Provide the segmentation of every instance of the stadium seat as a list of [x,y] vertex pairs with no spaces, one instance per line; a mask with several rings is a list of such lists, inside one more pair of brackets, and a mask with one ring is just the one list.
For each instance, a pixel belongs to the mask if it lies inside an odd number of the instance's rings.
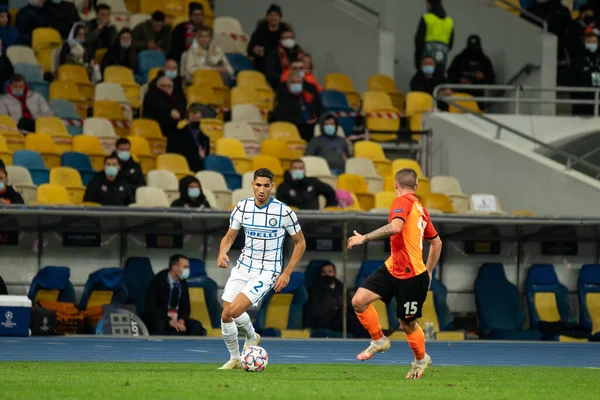
[[232,208],[243,199],[254,197],[254,193],[253,193],[252,189],[247,189],[241,188],[243,189],[239,189],[233,190],[232,195],[231,205],[227,208]]
[[224,177],[220,172],[205,170],[196,173],[196,177],[201,183],[202,189],[212,191],[216,198],[216,200],[219,209],[228,209],[231,204],[232,191],[228,188]]
[[126,262],[123,271],[123,275],[124,283],[127,289],[128,295],[127,303],[136,305],[136,314],[139,316],[143,315],[146,298],[147,290],[154,276],[150,259],[146,257],[129,257]]
[[[473,112],[478,113],[482,112],[477,102],[474,100],[472,95],[464,93],[452,93],[451,97],[453,98],[469,99],[467,100],[455,100],[455,103],[459,106],[461,106]],[[449,104],[448,112],[453,113],[466,113],[463,109],[457,107],[452,104]]]
[[267,82],[265,76],[261,72],[253,70],[246,70],[240,72],[237,76],[237,87],[250,87],[256,90],[258,97],[258,107],[272,112],[274,106],[275,94],[273,90]]
[[166,195],[162,189],[155,187],[146,186],[142,187],[137,187],[135,195],[136,202],[129,205],[129,207],[148,208],[169,208],[170,204],[168,199]]
[[368,141],[357,141],[354,146],[354,157],[366,158],[372,160],[375,166],[378,175],[384,178],[393,173],[391,167],[391,161],[386,158],[383,149],[379,143]]
[[270,156],[262,155],[257,155],[252,160],[252,170],[256,171],[257,169],[262,168],[268,168],[273,172],[275,185],[277,186],[283,183],[283,177],[284,171],[278,159],[274,157]]
[[302,330],[303,310],[305,305],[308,300],[308,294],[304,285],[304,274],[300,272],[293,272],[290,276],[289,284],[280,293],[268,292],[261,304],[259,310],[256,320],[256,328],[265,336],[278,336],[292,338],[308,338],[310,334],[308,330]]
[[[215,108],[219,108],[220,104],[216,96],[214,91],[211,86],[204,84],[195,84],[190,86],[185,89],[186,99],[188,104],[198,103],[211,106]],[[219,112],[220,119],[223,119]]]
[[7,165],[11,165],[12,163],[13,156],[13,152],[9,149],[3,136],[0,136],[0,159],[3,160],[4,164]]
[[165,55],[160,51],[144,50],[139,53],[138,58],[138,78],[141,83],[146,83],[147,79],[150,69],[154,68],[158,68],[162,67],[165,63],[166,59]]
[[123,104],[129,104],[129,101],[121,84],[113,82],[105,82],[96,84],[95,88],[94,99],[96,101],[111,100]]
[[80,175],[77,170],[69,167],[56,167],[51,169],[50,174],[50,184],[63,186],[67,190],[71,204],[77,205],[82,204],[85,192],[85,188],[82,182]]
[[87,155],[92,165],[94,170],[98,171],[102,171],[104,168],[104,162],[105,154],[102,145],[100,141],[97,137],[93,136],[84,135],[80,135],[73,138],[73,143],[72,147],[74,152],[78,152]]
[[432,193],[442,193],[446,195],[451,199],[455,212],[462,214],[467,212],[469,208],[469,198],[462,190],[460,184],[456,178],[448,176],[436,176],[431,179],[430,188]]
[[44,81],[42,68],[38,65],[35,65],[23,63],[18,63],[13,66],[15,73],[23,75],[30,89],[31,90],[41,95],[47,100],[49,97],[49,86],[48,82]]
[[90,80],[86,70],[82,65],[68,64],[64,64],[59,67],[58,72],[58,81],[70,81],[76,84],[80,94],[84,97],[87,104],[91,106],[93,102],[95,94],[95,89],[94,85]]
[[278,139],[267,139],[262,141],[260,145],[260,155],[266,155],[278,158],[284,171],[289,169],[291,162],[293,159],[291,151],[289,147],[285,141]]
[[382,177],[378,175],[373,162],[367,158],[360,158],[356,157],[347,159],[345,165],[345,172],[349,174],[353,174],[361,176],[365,179],[370,193],[374,194],[383,191],[384,187]]
[[27,169],[30,174],[34,184],[38,186],[49,182],[49,170],[45,166],[42,158],[40,154],[34,151],[24,150],[18,150],[13,155],[13,164]]
[[32,48],[40,65],[41,65],[45,72],[52,72],[52,51],[56,48],[62,48],[63,42],[59,32],[52,28],[40,27],[34,29],[32,35]]
[[169,204],[176,200],[180,198],[179,187],[179,182],[177,178],[173,172],[166,170],[156,170],[149,171],[147,175],[147,185],[151,187],[155,187],[160,189],[164,192],[167,197]]
[[156,156],[152,153],[149,145],[147,141],[144,137],[136,136],[128,136],[127,138],[130,142],[130,150],[132,155],[136,161],[140,163],[143,173],[146,174],[150,171],[156,168]]
[[190,318],[200,321],[207,331],[207,336],[221,336],[220,324],[222,308],[219,301],[218,295],[218,286],[216,282],[208,277],[205,270],[203,261],[195,258],[190,258],[190,277],[185,281],[189,284],[189,288],[191,311]]
[[[148,71],[147,80],[149,83],[156,79],[159,73],[161,72],[162,68],[163,67],[156,67],[152,68]],[[142,100],[144,96],[144,93],[142,93]]]
[[226,56],[230,64],[234,71],[234,75],[237,76],[241,71],[252,70],[253,66],[251,60],[247,56],[243,54],[233,53],[227,53]]
[[391,207],[393,202],[397,197],[395,192],[385,191],[381,191],[375,194],[375,205],[374,209],[382,210],[382,212],[389,213]]
[[10,151],[14,152],[20,150],[24,150],[24,136],[19,131],[16,123],[13,118],[7,115],[0,115],[0,134],[4,139],[6,144]]
[[[423,114],[434,110],[434,101],[432,96],[427,93],[421,92],[409,92],[406,96],[405,104],[406,103],[405,115],[409,120],[409,127],[411,131],[421,131],[424,129],[422,116]],[[413,139],[418,141],[418,137],[413,136]]]
[[97,137],[102,145],[103,151],[105,155],[111,154],[115,147],[118,137],[111,121],[103,117],[91,117],[83,120],[83,131],[84,135]]
[[[230,94],[230,103],[232,107],[237,105],[246,104],[250,104],[254,105],[260,109],[260,104],[258,92],[253,87],[245,86],[237,86],[232,88]],[[267,114],[263,115],[263,120],[266,120],[266,115]],[[261,109],[261,114],[263,111]]]
[[241,175],[237,173],[234,167],[232,160],[228,158],[223,156],[214,155],[210,155],[205,158],[205,171],[215,171],[221,173],[224,177],[227,183],[227,186],[231,191],[241,188],[242,184]]
[[40,65],[35,55],[34,51],[30,47],[21,45],[12,45],[6,49],[6,56],[10,59],[12,66],[20,63],[35,65]]
[[54,116],[61,118],[64,122],[68,133],[73,136],[83,134],[83,123],[78,114],[75,105],[68,100],[64,99],[55,99],[48,102]]
[[410,159],[406,159],[402,158],[393,160],[392,165],[392,174],[394,175],[400,170],[405,168],[409,168],[413,169],[416,173],[418,177],[418,187],[416,192],[417,196],[422,197],[427,194],[431,193],[430,184],[430,180],[424,175],[422,170],[418,162],[414,160]]
[[110,120],[113,125],[115,134],[119,137],[126,137],[130,135],[129,120],[126,116],[121,104],[120,104],[115,101],[105,100],[97,101],[94,104],[94,109],[93,116],[103,118]]
[[87,155],[82,153],[76,152],[66,152],[61,155],[61,166],[73,168],[79,172],[83,184],[85,187],[96,173],[92,167],[90,160]]
[[447,304],[447,289],[445,285],[436,278],[436,270],[434,270],[433,277],[427,297],[422,309],[422,316],[418,322],[424,326],[429,322],[433,324],[437,340],[443,340],[452,341],[465,339],[465,331],[453,331],[453,327],[454,319]]
[[209,137],[210,147],[210,153],[214,153],[216,146],[216,142],[220,139],[224,137],[224,126],[223,121],[216,118],[202,118],[200,122],[200,127],[202,131],[205,135]]
[[226,107],[229,103],[229,90],[224,84],[220,74],[216,70],[210,69],[199,69],[194,71],[193,78],[193,85],[206,85],[212,87],[213,93],[217,100],[217,104]]
[[151,149],[152,154],[157,155],[164,154],[166,150],[167,141],[162,132],[160,126],[156,121],[148,119],[136,119],[131,122],[130,132],[132,136],[140,136],[146,139]]
[[313,177],[317,178],[330,186],[334,189],[338,188],[337,187],[337,178],[333,176],[325,159],[321,157],[313,156],[304,156],[300,159],[304,160],[305,166],[306,177]]
[[259,154],[260,148],[259,140],[254,133],[251,125],[245,122],[232,122],[234,121],[225,123],[223,131],[225,138],[232,138],[241,142],[247,155],[251,158],[256,155]]
[[324,88],[328,90],[336,90],[345,94],[348,104],[355,110],[359,108],[361,101],[360,94],[355,90],[352,82],[348,75],[340,73],[330,73],[326,75],[324,82]]
[[[131,10],[130,6],[126,0],[126,2],[127,8],[130,13],[133,13],[130,18],[130,28],[133,30],[136,26],[149,20],[151,20],[151,14],[144,13],[134,13],[138,10]],[[130,0],[130,3],[133,2],[137,3],[139,1],[135,0]]]
[[79,308],[83,310],[92,307],[101,306],[107,304],[125,304],[128,298],[128,294],[127,289],[124,283],[123,274],[123,269],[119,268],[103,268],[90,274],[83,291],[79,304]]
[[423,196],[421,200],[424,207],[429,211],[435,210],[439,211],[443,213],[454,213],[455,211],[453,207],[452,202],[450,198],[444,194],[440,193],[430,193]]
[[269,125],[262,116],[259,108],[253,104],[237,104],[232,107],[232,112],[231,117],[233,122],[245,122],[251,125],[255,136],[256,136],[260,143],[269,138]]
[[[368,91],[363,94],[362,112],[369,114],[366,118],[366,126],[369,131],[371,140],[384,142],[397,140],[400,127],[400,116],[398,115],[401,111],[393,106],[390,98],[386,93],[382,92]],[[378,114],[372,116],[370,113]]]
[[337,188],[339,189],[346,190],[356,195],[361,209],[365,211],[371,210],[375,204],[375,198],[374,194],[370,193],[366,182],[364,178],[358,175],[345,173],[338,176]]
[[70,270],[68,267],[48,266],[44,266],[36,275],[29,286],[28,297],[35,305],[39,300],[55,301],[67,303],[75,303],[75,295],[74,288],[70,280]]
[[590,329],[593,335],[600,333],[600,264],[587,264],[583,265],[579,273],[578,286],[578,295],[580,310],[580,315],[579,322],[586,328]]
[[133,72],[130,68],[112,65],[112,66],[106,67],[103,74],[104,82],[109,83],[117,83],[121,85],[130,104],[135,108],[139,108],[140,104],[141,104],[140,85],[136,83]]
[[55,81],[50,84],[50,100],[60,99],[64,99],[69,101],[75,105],[78,114],[81,119],[86,119],[88,112],[88,106],[86,100],[79,90],[77,84],[71,81]]
[[288,122],[273,122],[269,128],[269,139],[277,139],[284,140],[288,145],[292,153],[292,157],[299,158],[303,156],[306,149],[307,142],[302,139],[296,126]]
[[368,80],[368,91],[378,91],[386,93],[390,97],[393,107],[401,111],[404,110],[404,96],[397,88],[394,79],[386,75],[371,75]]
[[40,205],[71,205],[69,195],[67,191],[63,186],[52,184],[42,184],[38,186],[37,193],[37,199],[36,203]]
[[54,142],[51,136],[47,134],[36,134],[28,134],[25,138],[25,149],[38,152],[44,161],[45,166],[49,169],[60,166],[60,153],[56,150]]
[[495,195],[491,194],[474,193],[470,196],[469,205],[469,209],[468,214],[477,215],[506,215],[505,211],[502,210],[500,203],[498,199]]
[[222,138],[217,141],[214,154],[227,157],[233,161],[236,171],[240,174],[250,171],[252,168],[252,162],[248,157],[242,144],[239,140],[230,138]]
[[569,295],[569,290],[563,285],[559,281],[553,265],[549,264],[533,264],[527,272],[526,283],[526,295],[529,312],[529,317],[532,328],[538,328],[539,321],[552,322],[572,322]]
[[33,183],[32,178],[29,172],[26,168],[20,166],[6,165],[6,169],[8,176],[8,181],[23,198],[25,204],[35,203],[37,199],[37,188]]
[[245,173],[244,173],[242,177],[242,189],[247,190],[252,190],[253,188],[254,171],[250,171]]
[[40,116],[35,120],[36,133],[49,135],[52,139],[54,143],[54,150],[60,154],[64,153],[66,151],[71,151],[72,145],[72,137],[68,132],[63,120],[57,117],[49,116]]
[[194,174],[189,168],[186,158],[178,154],[172,153],[167,153],[161,155],[157,157],[157,169],[168,170],[172,172],[176,175],[178,179]]
[[[323,90],[321,93],[321,98],[325,113],[326,112],[353,112],[355,111],[348,103],[346,96],[342,92],[335,90]],[[354,134],[354,129],[356,117],[354,116],[348,116],[346,117],[338,117],[337,119],[339,126],[341,126],[346,136],[350,136]]]

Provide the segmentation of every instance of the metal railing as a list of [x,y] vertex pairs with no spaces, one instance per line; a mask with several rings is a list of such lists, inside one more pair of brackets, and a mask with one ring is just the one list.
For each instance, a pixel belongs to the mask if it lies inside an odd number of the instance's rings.
[[499,7],[497,3],[501,3],[511,9],[520,12],[520,14],[525,16],[541,25],[542,29],[546,32],[548,31],[548,25],[546,21],[537,16],[533,14],[527,10],[510,2],[506,0],[490,0],[491,6]]

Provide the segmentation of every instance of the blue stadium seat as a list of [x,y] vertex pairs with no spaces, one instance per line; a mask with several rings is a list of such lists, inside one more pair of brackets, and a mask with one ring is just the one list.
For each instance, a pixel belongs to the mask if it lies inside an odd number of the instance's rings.
[[192,278],[207,276],[205,265],[204,261],[198,258],[191,258],[189,259],[190,265],[190,275],[189,279],[194,279]]
[[86,186],[96,173],[93,169],[91,162],[88,156],[85,154],[77,152],[66,152],[61,155],[61,166],[74,168],[79,172],[84,186]]
[[[237,74],[241,71],[249,70],[253,70],[253,66],[251,60],[246,56],[242,54],[236,53],[227,53],[226,56],[230,64],[234,70],[234,77],[237,77]],[[233,87],[237,84],[233,81],[231,87]]]
[[563,285],[559,281],[553,265],[549,264],[533,264],[527,272],[526,285],[526,293],[530,319],[532,327],[537,329],[539,321],[554,322],[560,321],[565,322],[571,322],[569,298],[569,290]]
[[153,68],[157,67],[161,67],[165,64],[166,58],[164,54],[160,51],[148,50],[144,50],[139,53],[138,58],[138,73],[136,79],[141,83],[147,83],[148,72]]
[[14,65],[15,73],[22,74],[31,90],[38,93],[43,96],[47,100],[49,97],[49,86],[48,82],[45,82],[43,78],[43,73],[41,67],[37,65],[22,63],[18,63]]
[[28,294],[29,299],[35,304],[39,300],[55,301],[62,302],[75,303],[75,295],[73,286],[70,281],[70,269],[66,267],[46,266],[40,270],[34,278],[30,286]]
[[34,185],[38,186],[42,184],[49,183],[49,170],[45,166],[44,162],[40,154],[34,151],[26,150],[19,150],[13,153],[13,165],[23,167],[29,170]]
[[[321,98],[325,112],[354,112],[355,110],[350,106],[344,93],[334,90],[323,90],[321,93]],[[355,117],[341,117],[337,119],[339,124],[343,129],[347,137],[353,135],[355,123]]]
[[447,294],[448,292],[446,286],[436,278],[437,267],[434,271],[434,276],[430,286],[430,290],[433,294],[433,302],[437,316],[440,331],[452,330],[454,319],[451,313],[447,304]]
[[189,289],[191,312],[191,318],[199,320],[206,329],[209,336],[213,336],[211,332],[220,337],[220,322],[222,310],[218,295],[218,286],[216,282],[207,276],[203,261],[195,258],[190,258],[190,277],[187,281]]
[[228,158],[223,156],[213,155],[208,155],[205,160],[205,169],[208,170],[217,171],[223,174],[227,183],[228,188],[231,190],[241,189],[242,185],[242,177],[235,170],[232,160]]
[[275,293],[271,291],[265,296],[261,304],[256,320],[256,329],[265,336],[298,337],[309,337],[309,330],[302,331],[302,324],[303,310],[308,298],[308,294],[304,285],[304,274],[300,272],[293,272],[290,277],[290,280],[286,288],[280,293]]
[[355,288],[358,289],[362,283],[366,278],[369,275],[380,267],[384,264],[385,260],[368,260],[363,262],[356,277],[355,284]]
[[77,112],[77,110],[74,104],[68,100],[64,99],[54,99],[49,101],[49,105],[54,115],[64,120],[72,120],[77,121],[77,124],[75,125],[71,123],[66,123],[67,130],[69,134],[74,136],[79,135],[83,133],[83,129],[82,122]]
[[123,277],[123,269],[119,268],[104,268],[94,272],[90,275],[85,285],[79,305],[79,309],[86,310],[88,307],[99,306],[106,304],[125,304],[128,298],[128,294]]
[[319,279],[321,267],[325,264],[332,262],[328,260],[310,260],[308,265],[305,271],[305,286],[306,288],[310,287],[313,282]]
[[152,280],[155,276],[151,265],[150,259],[146,257],[131,257],[127,259],[123,272],[123,276],[128,293],[128,303],[136,304],[137,315],[143,315],[146,298],[147,290]]
[[592,330],[592,334],[600,334],[600,264],[588,264],[583,266],[580,271],[578,283],[578,294],[580,309],[580,323],[587,328]]

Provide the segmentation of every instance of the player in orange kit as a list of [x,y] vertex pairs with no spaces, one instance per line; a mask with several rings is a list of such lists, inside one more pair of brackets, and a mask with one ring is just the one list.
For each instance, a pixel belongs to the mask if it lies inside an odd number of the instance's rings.
[[[384,336],[379,323],[377,312],[371,303],[381,298],[387,304],[394,296],[397,302],[397,316],[400,321],[400,326],[407,336],[408,342],[415,356],[406,379],[419,379],[431,362],[431,358],[426,354],[424,333],[416,320],[421,317],[423,305],[428,293],[433,271],[441,253],[442,243],[430,220],[428,212],[420,203],[415,194],[418,183],[417,174],[413,169],[405,168],[396,173],[394,186],[397,197],[392,204],[389,215],[388,224],[368,234],[362,235],[355,231],[348,241],[348,249],[369,241],[390,238],[391,254],[384,265],[367,277],[352,299],[352,305],[361,323],[371,336],[372,340],[368,348],[358,354],[357,359],[363,361],[370,359],[377,353],[389,350],[391,346],[389,339]],[[427,239],[431,245],[426,265],[423,261],[423,239]]]

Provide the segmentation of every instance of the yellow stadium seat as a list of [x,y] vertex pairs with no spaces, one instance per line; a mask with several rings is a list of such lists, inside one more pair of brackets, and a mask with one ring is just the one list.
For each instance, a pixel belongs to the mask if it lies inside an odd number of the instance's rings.
[[402,111],[404,108],[404,95],[397,88],[394,79],[386,75],[371,75],[368,80],[368,91],[379,91],[387,93],[391,100],[394,107]]
[[224,126],[223,121],[218,119],[206,118],[205,119],[201,119],[200,123],[201,130],[209,137],[210,147],[210,152],[213,153],[216,146],[216,142],[220,139],[224,137]]
[[141,101],[141,90],[140,85],[135,82],[134,74],[132,70],[129,68],[121,66],[109,66],[104,71],[104,82],[109,83],[117,83],[122,86],[129,101],[134,108],[139,108]]
[[541,321],[552,322],[557,322],[561,320],[560,314],[557,303],[556,298],[556,294],[553,292],[534,292],[534,302],[535,308],[538,314]]
[[216,143],[215,154],[222,156],[229,157],[233,161],[235,169],[239,174],[243,174],[252,170],[252,162],[249,160],[242,144],[239,140],[231,138],[221,138]]
[[310,338],[310,331],[306,329],[296,329],[292,330],[288,329],[288,323],[290,316],[291,309],[293,298],[293,294],[287,293],[277,293],[272,296],[267,307],[265,322],[265,327],[278,329],[282,332],[282,337],[291,338]]
[[[427,93],[421,92],[409,92],[406,96],[406,104],[405,115],[409,120],[409,127],[411,131],[421,131],[424,129],[422,117],[423,113],[434,111],[434,101],[432,96]],[[412,139],[418,141],[420,135],[414,135]]]
[[125,137],[130,135],[129,120],[125,116],[122,105],[115,101],[105,100],[98,101],[95,101],[94,106],[93,116],[109,119],[113,125],[115,133],[120,137]]
[[259,102],[258,92],[252,87],[246,86],[235,86],[231,91],[231,105],[232,107],[239,104],[250,104],[258,106]]
[[124,0],[127,9],[130,13],[134,14],[140,12],[140,5],[142,1],[140,0]]
[[72,204],[82,204],[85,191],[79,172],[73,168],[65,167],[55,167],[50,172],[50,184],[59,185],[63,187],[67,190],[71,205]]
[[289,169],[291,162],[294,158],[292,157],[292,153],[288,145],[284,140],[276,139],[267,139],[261,142],[261,155],[265,155],[272,156],[278,158],[280,162],[283,169],[285,170]]
[[82,65],[68,64],[61,65],[58,70],[58,81],[70,81],[75,82],[79,90],[80,94],[84,97],[87,104],[91,106],[95,93],[95,88],[88,76],[86,69]]
[[417,173],[418,179],[418,187],[416,193],[417,196],[421,197],[431,192],[430,187],[430,180],[423,173],[419,164],[415,160],[409,159],[395,159],[392,163],[392,172],[394,175],[401,169],[405,168],[409,168],[413,169]]
[[6,165],[12,165],[13,157],[13,153],[9,148],[7,145],[3,136],[0,136],[0,158],[5,164]]
[[326,75],[324,82],[324,88],[328,90],[336,90],[344,93],[350,106],[355,109],[359,108],[361,100],[360,95],[355,89],[351,80],[348,75],[340,73],[330,73]]
[[54,184],[43,184],[38,187],[37,192],[37,200],[36,204],[45,205],[71,205],[67,190],[62,186]]
[[4,139],[8,148],[12,151],[24,150],[24,135],[19,132],[17,125],[13,118],[7,115],[0,115],[0,134]]
[[96,307],[100,307],[107,304],[110,304],[114,295],[114,292],[109,290],[93,290],[91,293],[87,303],[87,308]]
[[237,86],[244,87],[251,87],[256,89],[259,100],[258,107],[272,111],[273,109],[275,94],[273,90],[267,82],[264,75],[260,72],[252,70],[247,70],[245,71],[240,71],[237,77]]
[[131,136],[140,136],[146,139],[151,149],[152,154],[157,155],[164,154],[166,150],[167,140],[163,135],[160,126],[156,121],[149,119],[136,119],[131,122],[130,132]]
[[422,310],[422,317],[419,319],[422,323],[429,322],[433,323],[435,334],[436,332],[436,340],[453,341],[459,341],[465,339],[465,333],[461,331],[440,331],[439,326],[439,322],[436,311],[435,307],[433,291],[430,290],[423,305]]
[[159,73],[162,69],[162,67],[155,67],[153,68],[152,68],[148,71],[147,82],[152,82],[157,77]]
[[455,213],[454,208],[451,199],[447,195],[440,193],[428,193],[423,196],[421,201],[423,205],[426,209],[437,210],[446,213]]
[[379,143],[368,141],[357,141],[354,146],[354,157],[366,158],[372,160],[379,176],[386,177],[392,173],[391,168],[391,161],[386,158],[382,147]]
[[150,171],[156,168],[156,156],[151,153],[150,147],[147,141],[144,137],[138,136],[128,136],[127,138],[130,142],[130,151],[134,159],[140,163],[143,173],[146,174]]
[[60,166],[60,153],[56,150],[54,142],[51,136],[46,134],[40,134],[36,133],[34,134],[28,134],[25,138],[25,149],[39,152],[43,158],[46,168],[51,169]]
[[108,49],[106,48],[100,48],[96,50],[95,59],[94,59],[97,64],[100,65],[102,64],[103,60],[104,57]]
[[370,137],[376,141],[389,141],[397,139],[397,133],[400,128],[400,117],[397,115],[401,110],[393,106],[389,95],[385,92],[371,91],[363,93],[363,99],[362,110],[366,113],[386,113],[390,115],[385,117],[369,116],[366,117],[366,124],[367,128],[370,132]]
[[54,49],[59,49],[63,46],[63,41],[58,31],[52,28],[47,28],[42,27],[33,29],[32,38],[32,49],[34,50],[37,60],[45,72],[52,72],[52,53]]
[[215,97],[217,98],[218,104],[224,107],[229,107],[229,90],[224,84],[222,80],[221,76],[216,70],[210,69],[199,69],[194,72],[193,77],[193,85],[206,85],[210,86],[213,90]]
[[71,151],[72,145],[72,137],[67,130],[63,120],[57,117],[41,116],[36,119],[36,133],[49,134],[52,138],[55,145],[55,150],[61,154],[68,151]]
[[87,102],[80,92],[77,83],[73,81],[55,81],[50,84],[49,94],[50,100],[57,99],[65,99],[70,101],[76,106],[79,117],[85,119],[88,115],[87,106]]
[[381,192],[378,192],[375,196],[375,208],[380,209],[390,209],[391,206],[396,197],[396,193],[392,191],[385,191]]
[[212,87],[208,85],[199,85],[195,84],[189,87],[185,90],[188,105],[189,104],[197,103],[214,106],[217,110],[217,118],[223,121],[223,112],[221,108],[225,108],[227,105],[220,103]]
[[585,300],[588,312],[592,321],[592,333],[594,334],[600,332],[600,293],[594,292],[588,292],[585,296]]
[[201,322],[203,327],[207,330],[207,336],[221,336],[221,329],[213,329],[208,310],[204,288],[198,287],[189,287],[190,307],[190,318]]
[[256,155],[252,160],[252,169],[256,170],[260,168],[268,168],[273,172],[274,176],[274,182],[276,186],[283,182],[283,177],[284,171],[279,161],[276,157],[265,155]]
[[[456,104],[476,113],[481,113],[481,109],[479,107],[478,103],[474,100],[472,95],[465,93],[453,93],[451,97],[454,98],[467,98],[470,100],[456,100]],[[464,113],[465,111],[449,103],[449,107],[448,111],[451,113]]]
[[88,156],[93,167],[96,171],[100,171],[104,169],[104,158],[105,156],[102,144],[98,137],[85,135],[78,135],[73,138],[72,148],[74,152],[79,152],[87,155]]
[[535,217],[536,215],[534,212],[526,210],[516,210],[512,212],[512,216],[519,217]]
[[167,170],[172,172],[180,179],[186,176],[193,176],[194,174],[190,169],[188,164],[186,158],[178,154],[171,153],[168,153],[157,156],[156,165],[157,169],[162,169]]
[[302,140],[296,126],[288,122],[273,122],[269,128],[269,139],[279,139],[285,141],[288,145],[291,151],[293,158],[301,158],[304,154],[306,147],[306,141]]
[[358,175],[350,174],[342,174],[338,176],[337,189],[346,190],[356,195],[361,209],[367,211],[371,210],[375,204],[375,196],[369,192],[368,186],[364,178]]

